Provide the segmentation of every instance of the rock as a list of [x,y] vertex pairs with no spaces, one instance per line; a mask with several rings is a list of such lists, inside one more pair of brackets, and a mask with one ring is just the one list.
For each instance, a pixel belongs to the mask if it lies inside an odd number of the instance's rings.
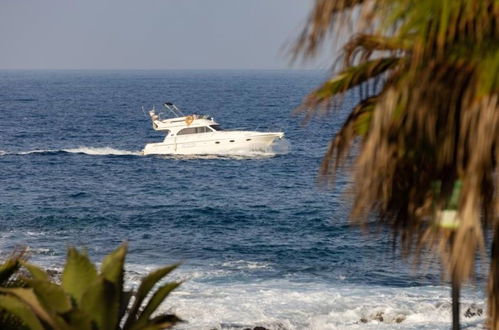
[[49,276],[52,280],[59,281],[61,276],[62,276],[62,272],[58,270],[54,269],[47,269],[46,271]]
[[476,316],[481,316],[483,313],[483,309],[479,307],[474,304],[473,304],[467,308],[464,314],[464,315],[466,318],[470,318]]
[[[253,327],[246,327],[241,330],[268,330],[270,329],[264,326],[255,326]],[[271,329],[284,330],[288,330],[282,324],[278,323],[270,325],[269,326],[273,328]]]
[[400,313],[393,315],[389,312],[388,314],[383,311],[379,311],[366,316],[364,316],[357,322],[364,323],[368,323],[374,321],[376,321],[386,323],[401,323],[406,320],[406,315]]
[[404,321],[406,318],[404,315],[400,315],[396,317],[395,320],[396,323],[400,323]]
[[380,322],[383,322],[384,320],[384,316],[383,318],[384,312],[378,312],[374,315],[372,315],[372,320],[376,320]]

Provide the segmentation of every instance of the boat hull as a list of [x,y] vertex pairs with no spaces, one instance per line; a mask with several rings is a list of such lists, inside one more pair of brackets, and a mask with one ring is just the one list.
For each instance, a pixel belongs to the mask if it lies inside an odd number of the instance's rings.
[[191,136],[167,137],[164,142],[156,143],[150,143],[146,145],[143,151],[143,155],[170,155],[174,154],[181,155],[187,155],[226,154],[233,154],[260,151],[267,151],[276,139],[281,139],[285,133],[278,132],[274,133],[252,132],[215,132],[213,133],[196,134]]

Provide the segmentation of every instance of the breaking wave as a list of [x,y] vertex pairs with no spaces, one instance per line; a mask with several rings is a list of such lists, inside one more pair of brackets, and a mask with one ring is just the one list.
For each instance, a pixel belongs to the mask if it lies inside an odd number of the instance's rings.
[[[176,290],[163,308],[164,311],[172,311],[189,322],[178,327],[185,330],[201,329],[238,330],[260,327],[271,330],[287,330],[310,329],[320,330],[333,329],[449,329],[452,309],[448,288],[443,286],[409,287],[404,288],[333,283],[301,283],[297,281],[281,279],[258,281],[249,281],[234,280],[235,272],[255,267],[260,268],[273,267],[269,264],[240,261],[224,262],[219,268],[189,269],[179,269],[173,279],[186,282]],[[479,293],[469,289],[461,301],[461,319],[463,327],[467,329],[483,329],[486,307]],[[128,278],[136,285],[145,272],[144,266],[135,264],[129,269]],[[148,266],[147,272],[155,268]]]
[[117,149],[109,147],[85,147],[81,147],[65,149],[38,149],[26,151],[9,152],[0,150],[0,156],[7,155],[20,155],[43,154],[49,154],[66,153],[75,154],[98,155],[127,155],[140,156],[142,152],[138,151],[133,151]]
[[139,156],[141,155],[141,151],[132,151],[116,149],[109,147],[94,148],[92,147],[78,147],[80,148],[68,149],[63,149],[62,151],[69,153],[77,153],[91,155],[132,155]]

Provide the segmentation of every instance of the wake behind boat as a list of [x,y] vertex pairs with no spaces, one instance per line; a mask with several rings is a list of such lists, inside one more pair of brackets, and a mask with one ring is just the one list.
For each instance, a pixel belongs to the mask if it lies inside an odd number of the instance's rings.
[[175,117],[171,118],[162,118],[166,114],[157,112],[154,108],[148,112],[152,121],[153,129],[159,131],[165,132],[166,136],[163,142],[155,143],[147,143],[143,151],[143,155],[164,155],[177,154],[181,155],[210,154],[223,154],[240,153],[258,151],[266,151],[276,139],[280,139],[284,137],[284,132],[266,132],[250,131],[222,130],[219,124],[210,116],[193,114],[187,116],[182,113],[178,107],[168,102],[163,105]]

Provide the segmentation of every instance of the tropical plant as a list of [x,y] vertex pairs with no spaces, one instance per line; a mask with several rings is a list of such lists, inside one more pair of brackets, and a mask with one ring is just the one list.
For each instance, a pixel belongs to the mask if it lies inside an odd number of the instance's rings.
[[23,260],[14,258],[8,260],[0,268],[0,278],[9,277],[22,265],[31,276],[24,279],[25,287],[0,287],[0,308],[16,316],[22,323],[24,327],[34,330],[49,329],[66,329],[97,330],[122,329],[133,330],[146,329],[150,330],[170,328],[181,320],[173,314],[163,314],[153,315],[164,300],[181,283],[175,282],[162,284],[153,290],[163,278],[176,268],[176,264],[160,268],[145,276],[136,291],[124,289],[124,263],[128,247],[124,244],[103,259],[99,272],[85,253],[69,247],[66,263],[62,275],[60,284],[54,282],[44,270]]
[[[26,284],[19,275],[18,272],[21,266],[21,262],[26,260],[26,249],[21,249],[23,250],[16,251],[2,264],[0,266],[0,288],[15,287],[22,287],[26,285]],[[4,310],[0,310],[0,329],[11,330],[18,329],[22,328],[23,324],[21,320],[13,314],[8,312]]]
[[[313,57],[319,52],[325,39],[340,43],[348,36],[331,78],[306,97],[301,108],[308,118],[319,110],[334,108],[341,103],[341,97],[346,91],[355,90],[359,93],[359,101],[331,142],[322,164],[321,173],[326,181],[333,177],[340,166],[350,161],[354,179],[352,219],[355,223],[365,225],[370,214],[377,214],[377,223],[390,227],[406,252],[420,251],[423,246],[439,247],[443,262],[453,284],[453,298],[458,297],[459,286],[473,275],[477,252],[486,250],[487,238],[492,236],[488,293],[489,328],[499,329],[499,196],[498,188],[499,140],[499,0],[315,0],[308,22],[293,48],[294,56]],[[453,327],[458,328],[459,304],[454,303]]]

